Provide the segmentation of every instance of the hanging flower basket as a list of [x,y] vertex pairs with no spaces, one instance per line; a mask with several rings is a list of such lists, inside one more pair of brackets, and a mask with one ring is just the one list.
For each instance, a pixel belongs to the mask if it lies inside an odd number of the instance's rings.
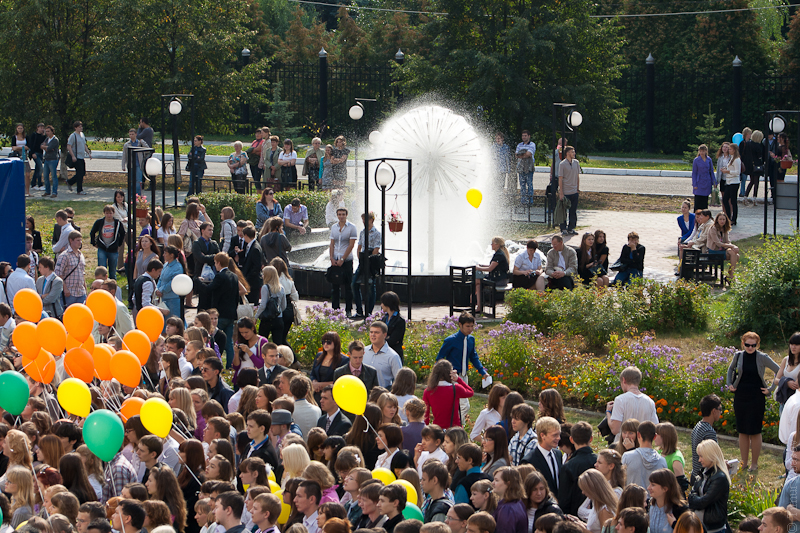
[[388,222],[389,228],[392,233],[402,232],[404,223],[400,214],[396,211],[392,209]]
[[780,161],[780,168],[786,170],[791,169],[793,165],[793,160],[787,159]]
[[149,216],[149,211],[146,209],[141,209],[137,208],[135,212],[137,218],[145,218]]
[[141,195],[136,195],[136,205],[135,212],[137,218],[145,218],[149,216],[149,205],[146,197]]

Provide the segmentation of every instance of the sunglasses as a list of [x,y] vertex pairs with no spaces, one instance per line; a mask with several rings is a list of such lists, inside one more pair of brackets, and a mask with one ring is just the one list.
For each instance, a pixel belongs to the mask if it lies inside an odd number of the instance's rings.
[[323,340],[322,343],[323,345],[328,344],[333,344],[333,341],[329,340]]
[[757,347],[757,344],[753,343],[745,343],[744,346],[746,347],[753,348]]

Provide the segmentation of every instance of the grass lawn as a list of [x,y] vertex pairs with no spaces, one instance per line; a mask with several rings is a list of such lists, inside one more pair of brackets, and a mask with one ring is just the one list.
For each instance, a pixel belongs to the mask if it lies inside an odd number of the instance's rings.
[[590,157],[585,163],[581,163],[582,167],[607,168],[642,169],[664,170],[685,171],[692,171],[692,165],[687,163],[657,163],[634,161],[613,161],[593,159]]

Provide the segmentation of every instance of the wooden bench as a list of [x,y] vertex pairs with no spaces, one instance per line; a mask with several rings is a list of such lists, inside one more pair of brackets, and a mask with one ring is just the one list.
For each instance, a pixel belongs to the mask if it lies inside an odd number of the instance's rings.
[[484,311],[487,307],[491,309],[490,317],[496,318],[496,307],[498,300],[498,295],[504,296],[505,292],[512,290],[512,286],[509,279],[499,284],[495,281],[483,278],[481,281],[481,304],[479,312],[483,314],[489,314]]
[[680,269],[680,277],[698,282],[709,283],[714,287],[719,283],[719,286],[724,286],[724,266],[726,255],[722,254],[715,254],[703,253],[699,250],[691,249],[684,249],[682,255],[682,259]]

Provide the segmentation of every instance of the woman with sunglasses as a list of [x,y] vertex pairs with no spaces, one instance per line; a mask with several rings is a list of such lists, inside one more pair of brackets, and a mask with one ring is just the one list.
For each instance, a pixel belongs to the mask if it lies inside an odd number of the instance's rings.
[[322,350],[318,353],[313,365],[310,375],[315,400],[319,403],[321,392],[327,385],[333,385],[334,380],[333,376],[336,369],[342,366],[349,364],[349,357],[342,354],[341,347],[341,339],[337,332],[333,331],[324,333],[321,340],[322,346]]
[[257,219],[255,225],[256,231],[260,232],[266,221],[270,218],[274,216],[282,217],[283,211],[279,202],[274,197],[274,190],[271,188],[266,188],[262,193],[260,201],[256,203],[256,211]]
[[741,469],[747,469],[749,453],[752,449],[752,462],[749,470],[754,473],[758,468],[758,461],[762,445],[762,425],[764,418],[766,398],[775,387],[774,383],[767,384],[764,378],[765,369],[770,368],[776,375],[780,368],[768,355],[758,350],[760,343],[760,337],[757,333],[750,331],[741,336],[743,350],[736,352],[728,368],[726,382],[728,389],[734,393],[734,410],[737,430],[739,434],[739,445],[741,457]]

